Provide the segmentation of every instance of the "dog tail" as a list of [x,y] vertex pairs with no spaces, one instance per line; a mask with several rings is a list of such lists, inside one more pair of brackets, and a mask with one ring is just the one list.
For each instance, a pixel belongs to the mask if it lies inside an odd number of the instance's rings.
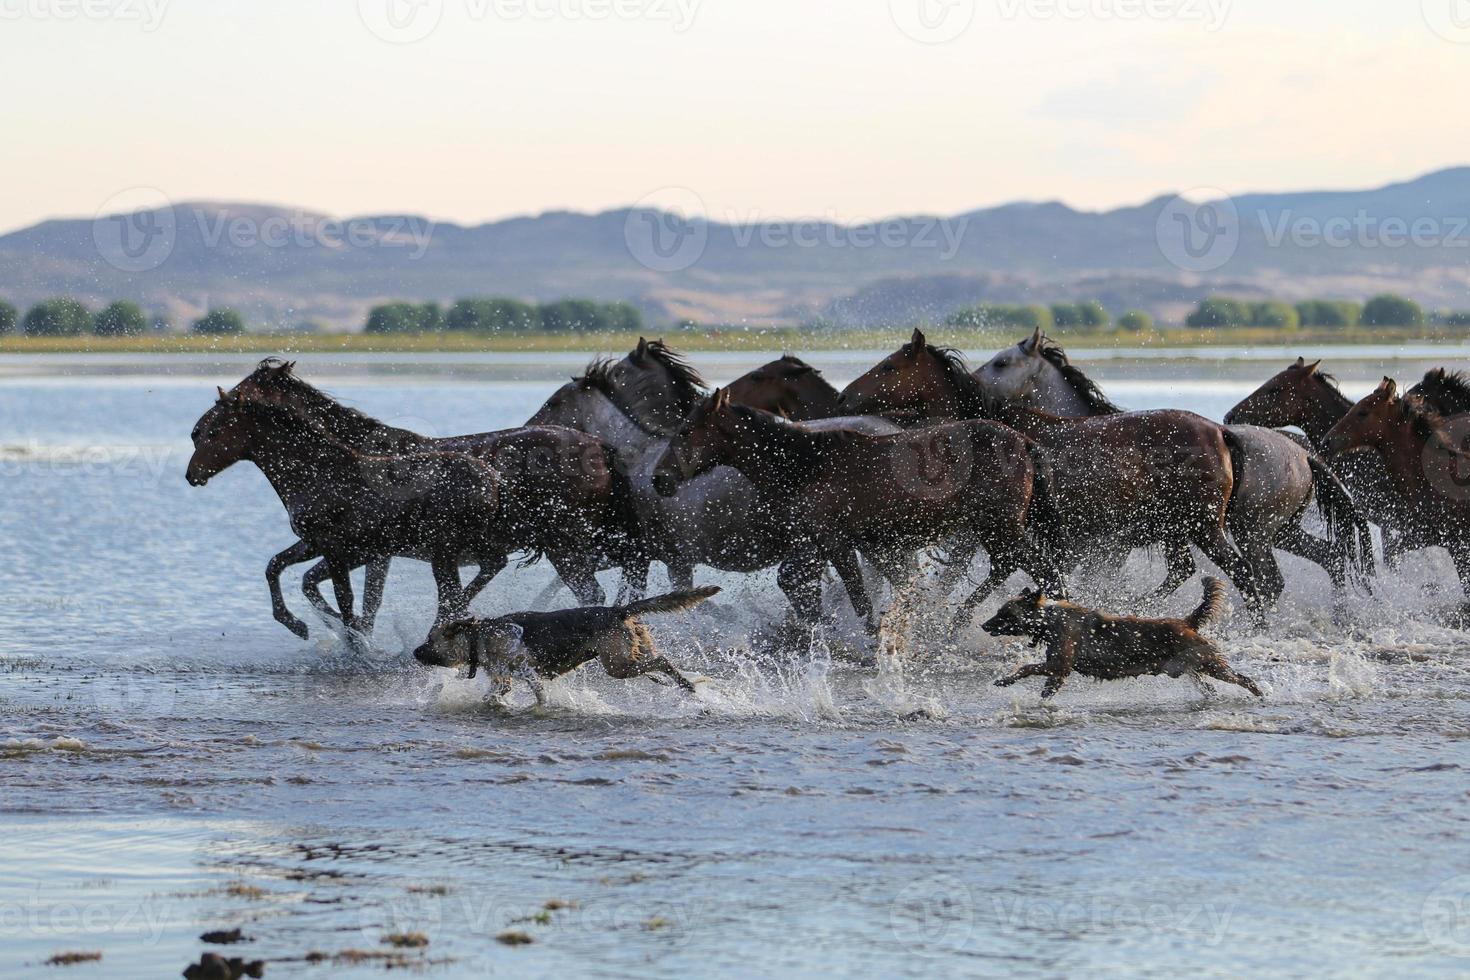
[[698,605],[721,591],[718,586],[708,586],[684,591],[679,591],[630,603],[621,609],[626,619],[647,615],[666,614],[683,611]]
[[1184,620],[1192,630],[1201,631],[1217,623],[1225,614],[1227,607],[1227,595],[1225,585],[1220,579],[1213,577],[1206,577],[1203,582],[1204,592],[1202,603]]

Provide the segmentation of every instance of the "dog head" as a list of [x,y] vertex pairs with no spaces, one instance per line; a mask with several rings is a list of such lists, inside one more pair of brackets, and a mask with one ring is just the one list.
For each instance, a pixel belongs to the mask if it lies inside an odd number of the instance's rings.
[[469,677],[475,677],[480,665],[493,666],[509,661],[510,650],[520,642],[523,629],[513,623],[496,620],[465,619],[435,626],[425,641],[414,652],[415,659],[427,666],[456,668],[468,665],[470,669]]
[[996,614],[982,625],[982,629],[991,635],[1004,636],[1035,636],[1046,627],[1045,609],[1051,603],[1040,591],[1027,589],[1020,596],[1005,603]]
[[461,620],[437,625],[433,628],[425,641],[413,651],[414,658],[426,666],[456,668],[469,663],[472,658],[474,628],[479,625],[478,620]]

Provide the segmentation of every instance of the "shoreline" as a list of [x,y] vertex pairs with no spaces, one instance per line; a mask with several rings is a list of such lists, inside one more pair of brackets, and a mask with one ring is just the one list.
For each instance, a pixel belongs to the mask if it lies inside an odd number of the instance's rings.
[[[631,350],[640,338],[634,333],[520,334],[479,335],[467,334],[368,335],[360,333],[323,334],[249,334],[227,337],[180,335],[117,337],[48,337],[0,336],[0,354],[202,354],[567,352]],[[1182,328],[1157,330],[1146,334],[1077,331],[1055,334],[1054,338],[1069,348],[1115,349],[1190,348],[1313,345],[1363,346],[1410,343],[1458,347],[1470,342],[1470,334],[1408,329],[1299,330],[1286,332],[1263,329],[1197,330]],[[788,351],[795,352],[842,349],[887,350],[905,341],[913,327],[878,330],[804,331],[792,328],[719,331],[648,331],[647,337],[661,337],[680,350],[692,352]],[[923,328],[931,342],[967,349],[998,349],[1019,339],[1015,330],[959,330],[940,326]]]

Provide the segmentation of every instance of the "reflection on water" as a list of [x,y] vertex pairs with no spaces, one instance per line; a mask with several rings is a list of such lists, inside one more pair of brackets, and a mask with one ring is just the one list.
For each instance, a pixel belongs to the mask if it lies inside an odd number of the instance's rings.
[[[591,670],[551,685],[551,707],[538,713],[522,691],[506,706],[484,703],[480,683],[418,668],[406,653],[427,629],[433,584],[415,563],[396,563],[375,649],[355,656],[324,629],[302,644],[271,621],[261,574],[265,559],[293,537],[262,476],[244,466],[197,490],[183,483],[188,430],[219,384],[244,374],[250,359],[160,376],[62,378],[74,361],[38,359],[0,384],[0,467],[7,560],[0,568],[0,965],[5,976],[172,976],[201,954],[203,931],[239,927],[252,941],[222,951],[269,961],[267,976],[380,974],[390,952],[444,975],[859,972],[889,975],[1355,971],[1463,974],[1470,966],[1470,855],[1461,828],[1470,759],[1470,637],[1435,624],[1460,598],[1446,556],[1427,552],[1382,577],[1336,621],[1325,574],[1290,558],[1282,614],[1264,636],[1226,626],[1226,656],[1267,688],[1266,702],[1159,678],[1107,685],[1076,679],[1047,706],[1033,687],[991,687],[1028,652],[977,632],[944,633],[938,596],[918,595],[913,618],[871,668],[872,644],[846,618],[805,656],[756,659],[750,642],[782,609],[771,576],[704,576],[728,587],[711,612],[659,620],[655,630],[671,659],[707,680],[694,700],[646,682],[618,683]],[[434,378],[417,359],[321,366],[330,388],[369,412],[432,433],[487,429],[518,422],[570,367],[540,354]],[[1130,363],[1098,368],[1108,388],[1129,405],[1179,404],[1218,416],[1272,367]],[[529,605],[549,578],[536,567],[493,584],[476,608],[488,613]],[[1140,554],[1120,582],[1084,581],[1083,590],[1118,603],[1158,582],[1162,567]],[[62,950],[100,950],[103,962],[60,969],[40,964]],[[811,358],[839,381],[860,366],[838,355]],[[396,951],[383,936],[422,931],[429,946]],[[1380,369],[1367,363],[1334,365],[1352,387]],[[718,381],[747,362],[700,357]],[[1194,582],[1168,606],[1179,612],[1198,600]],[[506,929],[526,933],[530,946],[496,942]]]

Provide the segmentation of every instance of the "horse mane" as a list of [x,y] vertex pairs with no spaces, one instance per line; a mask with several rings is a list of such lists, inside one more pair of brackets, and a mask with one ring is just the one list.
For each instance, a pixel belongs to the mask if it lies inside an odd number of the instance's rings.
[[957,348],[928,345],[928,349],[937,359],[960,404],[961,410],[965,417],[983,419],[992,417],[990,398],[983,385],[970,371],[963,355]]
[[1470,412],[1470,380],[1461,372],[1439,367],[1428,371],[1420,382],[1409,390],[1408,394],[1421,399],[1426,407],[1442,415]]
[[1444,451],[1470,458],[1470,454],[1459,449],[1455,444],[1455,440],[1449,432],[1446,417],[1438,412],[1434,405],[1421,396],[1410,392],[1399,398],[1398,403],[1415,436],[1429,442],[1437,441]]
[[257,417],[264,417],[275,427],[308,431],[318,440],[320,445],[353,458],[360,458],[370,454],[348,443],[331,431],[315,424],[306,408],[286,403],[278,403],[244,395],[232,396],[232,404]]
[[267,356],[245,380],[262,390],[280,394],[301,407],[308,420],[325,427],[335,439],[354,444],[389,436],[399,439],[407,437],[419,442],[423,437],[418,434],[391,426],[357,409],[347,406],[322,390],[294,375],[294,363]]
[[1108,398],[1098,385],[1079,368],[1072,364],[1065,350],[1060,344],[1043,334],[1037,346],[1037,352],[1057,369],[1078,396],[1082,398],[1091,413],[1098,415],[1121,414],[1124,410]]
[[662,424],[641,406],[628,399],[612,378],[612,372],[618,362],[614,357],[601,356],[590,361],[581,376],[572,380],[578,384],[593,388],[602,394],[639,429],[648,435],[659,437],[670,435],[672,430]]
[[660,340],[652,340],[643,345],[644,353],[662,366],[669,374],[675,389],[676,400],[687,409],[691,409],[706,395],[708,386],[704,378],[685,356]]

